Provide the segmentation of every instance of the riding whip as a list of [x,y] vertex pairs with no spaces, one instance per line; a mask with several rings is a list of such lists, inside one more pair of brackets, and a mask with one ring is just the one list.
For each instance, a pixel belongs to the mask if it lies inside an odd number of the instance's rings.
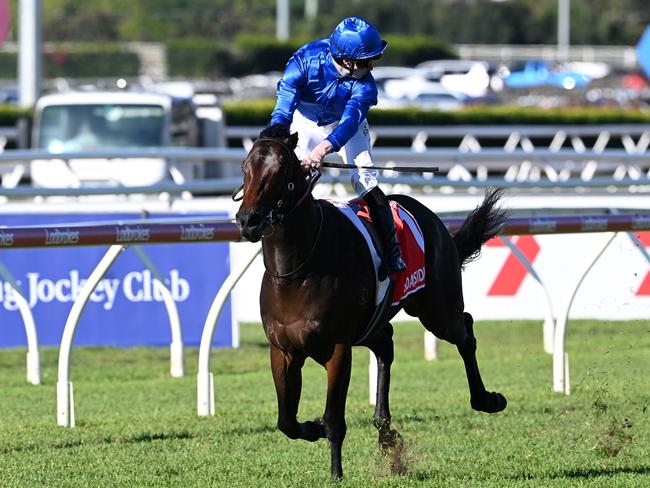
[[358,166],[342,163],[322,162],[321,166],[326,168],[349,169],[353,170],[356,169],[364,169],[387,170],[402,172],[438,172],[440,171],[439,167],[434,167],[402,166],[404,167],[397,166],[393,167],[379,166]]

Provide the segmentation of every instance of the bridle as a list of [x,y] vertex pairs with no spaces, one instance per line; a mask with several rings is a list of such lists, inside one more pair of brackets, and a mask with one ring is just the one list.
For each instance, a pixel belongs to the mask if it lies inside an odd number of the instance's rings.
[[[280,139],[272,138],[260,138],[255,141],[253,147],[259,142],[273,142],[279,144],[285,153],[288,162],[285,166],[282,188],[282,192],[274,207],[264,209],[264,221],[268,224],[273,224],[277,223],[281,225],[300,205],[311,192],[316,182],[320,178],[321,172],[310,172],[305,191],[293,204],[289,203],[290,197],[295,189],[294,178],[294,167],[300,167],[300,162],[292,149]],[[318,244],[323,226],[324,219],[322,206],[318,205],[320,212],[320,221],[318,231],[310,250],[305,259],[295,268],[287,273],[278,274],[271,272],[265,262],[265,271],[274,278],[287,278],[293,275],[303,268],[311,258]],[[244,194],[237,196],[238,193],[243,190],[243,184],[233,191],[232,198],[235,202],[244,199]]]
[[[299,167],[300,163],[295,153],[283,140],[275,138],[265,137],[256,140],[253,147],[260,142],[272,142],[280,145],[287,158],[288,164],[284,164],[284,174],[282,186],[282,192],[275,205],[270,207],[265,207],[263,220],[269,224],[282,224],[311,193],[315,184],[322,174],[319,172],[310,172],[305,191],[295,203],[291,203],[291,196],[295,190],[294,175],[295,166]],[[239,201],[244,198],[244,194],[237,196],[239,192],[243,190],[244,183],[233,191],[232,197],[233,201]]]

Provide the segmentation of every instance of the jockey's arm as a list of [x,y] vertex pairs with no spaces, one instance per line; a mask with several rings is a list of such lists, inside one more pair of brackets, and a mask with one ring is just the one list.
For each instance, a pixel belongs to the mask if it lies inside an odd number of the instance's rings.
[[331,144],[334,151],[339,151],[350,139],[357,131],[361,122],[367,118],[368,112],[371,106],[376,105],[377,101],[377,91],[375,83],[355,83],[352,95],[346,105],[340,120],[336,128],[328,135],[327,139]]
[[372,91],[370,93],[371,97],[363,96],[367,93],[361,92],[358,97],[353,96],[347,103],[342,116],[338,125],[328,137],[320,143],[303,159],[302,163],[303,167],[308,167],[314,169],[319,167],[322,160],[327,154],[340,150],[357,131],[362,121],[366,119],[369,108],[376,103],[376,88],[374,91],[375,95],[373,104]]
[[302,91],[307,81],[307,74],[299,57],[295,54],[287,64],[282,78],[279,82],[277,88],[277,98],[275,107],[271,117],[270,126],[275,124],[289,127],[292,123],[293,115],[300,100]]

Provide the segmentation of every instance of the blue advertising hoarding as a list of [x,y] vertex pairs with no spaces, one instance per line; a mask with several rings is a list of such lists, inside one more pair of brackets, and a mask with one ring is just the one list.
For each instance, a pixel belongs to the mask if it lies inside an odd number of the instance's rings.
[[[117,259],[96,288],[81,317],[75,336],[75,344],[128,347],[140,345],[153,346],[168,346],[171,341],[169,318],[160,292],[151,273],[132,249],[127,248]],[[59,346],[67,317],[84,281],[88,278],[107,250],[107,246],[60,248],[5,249],[0,252],[0,260],[18,283],[31,308],[37,329],[39,346]],[[230,269],[229,243],[212,243],[152,244],[141,247],[159,270],[171,292],[178,308],[184,345],[199,346],[203,326],[211,304]],[[25,347],[27,342],[23,323],[11,285],[0,277],[0,347]],[[1,224],[6,227],[69,224],[87,222],[133,220],[140,218],[140,214],[121,213],[117,214],[50,214],[2,215]],[[230,300],[228,300],[219,318],[213,343],[217,347],[237,346],[237,335],[234,329]],[[174,217],[169,214],[159,215],[151,214],[149,218]],[[223,214],[209,214],[216,219],[228,217]]]

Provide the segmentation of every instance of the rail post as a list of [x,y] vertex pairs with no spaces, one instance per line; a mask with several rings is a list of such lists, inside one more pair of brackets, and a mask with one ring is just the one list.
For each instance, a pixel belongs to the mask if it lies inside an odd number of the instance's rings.
[[89,277],[74,302],[65,325],[59,354],[57,392],[57,420],[59,426],[68,427],[75,427],[73,391],[73,385],[70,379],[70,358],[73,339],[79,319],[91,295],[99,282],[119,255],[126,247],[122,245],[116,244],[111,246]]
[[12,275],[2,262],[0,262],[0,274],[11,286],[15,293],[15,299],[23,319],[27,339],[28,351],[26,357],[26,371],[27,381],[34,385],[41,385],[40,356],[38,346],[38,337],[34,319],[29,304],[20,287],[15,280]]
[[554,339],[553,362],[553,390],[559,393],[570,394],[568,355],[565,350],[565,344],[569,312],[576,294],[585,277],[602,254],[616,236],[617,232],[609,232],[603,241],[596,249],[593,255],[588,258],[584,265],[584,269],[579,273],[575,282],[570,288],[564,305],[559,314],[555,328]]
[[249,257],[242,262],[236,270],[231,272],[222,285],[213,302],[207,315],[200,343],[199,358],[197,378],[197,414],[200,416],[212,416],[215,412],[214,383],[213,376],[210,370],[210,357],[212,341],[218,318],[228,296],[241,277],[246,271],[261,252],[261,245],[257,250]]
[[133,246],[134,251],[146,267],[152,272],[155,282],[159,287],[169,317],[170,323],[172,340],[170,344],[170,373],[173,378],[184,377],[184,367],[182,331],[177,307],[171,292],[164,282],[164,280],[159,270],[140,246]]

